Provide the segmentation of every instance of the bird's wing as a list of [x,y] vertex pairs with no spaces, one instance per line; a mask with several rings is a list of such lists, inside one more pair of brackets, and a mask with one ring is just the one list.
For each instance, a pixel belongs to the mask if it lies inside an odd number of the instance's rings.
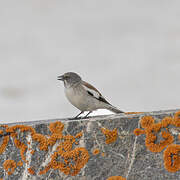
[[101,101],[110,105],[110,104],[101,94],[97,89],[90,84],[84,81],[82,81],[82,85],[87,92],[88,94],[97,99]]

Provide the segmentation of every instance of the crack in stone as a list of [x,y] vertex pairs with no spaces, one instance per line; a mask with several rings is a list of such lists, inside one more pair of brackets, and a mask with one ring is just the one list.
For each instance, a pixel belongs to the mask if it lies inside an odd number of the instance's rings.
[[28,143],[27,144],[26,159],[27,163],[26,161],[24,171],[22,176],[22,180],[28,179],[29,174],[28,169],[29,167],[30,169],[30,165],[32,156],[31,152],[32,148],[32,139],[30,134],[28,134],[26,138]]
[[46,167],[51,160],[51,155],[55,152],[57,147],[59,144],[57,141],[52,148],[52,150],[48,150],[48,153],[46,155],[44,163],[43,161],[42,164],[38,170],[39,171],[37,171],[39,175],[40,170],[42,167]]
[[111,150],[109,150],[107,151],[117,156],[123,158],[121,159],[125,159],[125,157],[121,154],[115,152]]
[[[134,141],[132,154],[130,163],[128,169],[126,176],[126,179],[128,179],[129,174],[133,165],[135,158],[136,149],[137,139],[139,137],[135,136],[135,140]],[[140,128],[140,124],[138,121],[138,128]]]

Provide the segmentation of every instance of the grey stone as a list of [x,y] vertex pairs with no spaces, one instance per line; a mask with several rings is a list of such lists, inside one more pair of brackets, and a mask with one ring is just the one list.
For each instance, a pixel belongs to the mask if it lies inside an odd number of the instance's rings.
[[[37,133],[44,135],[48,138],[51,134],[49,128],[49,124],[57,121],[64,124],[64,128],[62,132],[63,136],[69,134],[73,136],[82,131],[84,136],[75,139],[77,143],[72,145],[72,150],[78,147],[83,147],[88,151],[89,159],[87,163],[83,166],[78,174],[74,176],[66,175],[62,172],[60,170],[51,168],[45,174],[41,175],[38,174],[40,170],[44,168],[51,160],[51,156],[56,150],[57,145],[66,141],[64,140],[57,140],[57,143],[53,146],[48,146],[48,151],[40,150],[39,147],[39,142],[32,140],[30,133],[17,131],[17,138],[27,146],[34,150],[34,154],[30,154],[30,150],[26,150],[24,154],[26,158],[29,162],[27,163],[23,161],[19,150],[15,145],[13,138],[11,136],[5,151],[0,156],[0,178],[11,180],[27,179],[32,180],[46,180],[44,179],[55,180],[104,180],[112,176],[121,176],[129,180],[175,180],[180,179],[180,170],[173,173],[166,170],[164,166],[163,152],[166,148],[163,151],[154,153],[148,150],[145,145],[145,136],[144,134],[137,136],[134,135],[134,129],[140,127],[139,121],[143,116],[148,115],[153,116],[156,122],[160,122],[164,117],[169,116],[173,117],[176,110],[169,110],[165,111],[161,111],[138,114],[122,114],[103,116],[91,117],[84,119],[73,120],[65,119],[58,119],[27,122],[6,124],[10,127],[20,124],[33,127]],[[101,128],[105,128],[111,130],[111,131],[117,127],[118,135],[116,141],[106,145],[106,136],[101,132]],[[23,166],[17,166],[14,172],[10,175],[4,170],[3,163],[9,159],[17,163],[21,160],[23,162]],[[180,129],[173,126],[169,128],[175,139],[173,143],[178,145],[179,141],[177,137],[180,132]],[[27,169],[33,167],[35,175],[30,174]],[[64,162],[63,157],[59,157],[55,160]],[[2,144],[3,138],[6,136],[0,136],[0,145]],[[99,153],[95,155],[92,151],[98,149]],[[3,134],[5,134],[5,128],[0,127],[0,129],[4,131]],[[27,137],[31,141],[28,146]],[[74,164],[73,159],[70,163]]]

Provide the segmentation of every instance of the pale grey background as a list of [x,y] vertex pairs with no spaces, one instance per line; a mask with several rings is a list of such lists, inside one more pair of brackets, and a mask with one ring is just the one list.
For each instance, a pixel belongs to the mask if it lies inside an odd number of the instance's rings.
[[155,110],[179,108],[180,98],[179,99],[180,89],[180,1],[171,0],[153,0],[149,1],[139,0],[25,0],[7,0],[5,1],[0,1],[0,122],[7,122],[69,117],[76,115],[79,111],[69,104],[64,95],[62,83],[56,80],[57,76],[69,71],[74,71],[80,73],[85,80],[88,81],[98,88],[107,99],[114,105],[126,111],[150,111]]

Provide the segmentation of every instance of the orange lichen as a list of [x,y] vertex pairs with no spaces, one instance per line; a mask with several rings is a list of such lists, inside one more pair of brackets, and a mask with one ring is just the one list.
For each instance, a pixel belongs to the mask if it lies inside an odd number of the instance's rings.
[[31,168],[28,168],[28,172],[32,175],[35,175],[35,172],[33,167],[29,167]]
[[[175,113],[174,117],[164,117],[161,122],[157,123],[154,122],[154,118],[150,116],[145,116],[141,119],[140,123],[144,130],[138,128],[134,130],[134,135],[146,134],[145,144],[148,149],[153,152],[161,152],[165,147],[166,149],[164,152],[164,164],[166,169],[170,172],[175,172],[179,170],[180,170],[180,145],[172,144],[174,140],[174,139],[173,135],[169,132],[168,125],[173,125],[177,127],[180,127],[180,111],[179,111]],[[158,143],[157,144],[158,139],[157,139],[159,134],[162,136],[163,140],[162,140]],[[178,137],[180,140],[180,135]]]
[[[5,131],[10,134],[13,140],[15,145],[20,151],[21,156],[22,160],[26,163],[28,163],[27,159],[26,161],[25,153],[27,149],[33,155],[35,151],[27,146],[31,143],[29,141],[23,142],[21,142],[18,138],[18,133],[21,132],[25,132],[30,133],[31,136],[33,141],[37,141],[39,144],[38,148],[43,151],[47,151],[49,146],[53,146],[56,142],[58,140],[60,140],[55,152],[53,154],[50,161],[46,167],[38,173],[41,175],[41,174],[45,174],[48,170],[52,168],[54,169],[58,169],[68,175],[70,175],[74,176],[78,174],[81,169],[87,162],[89,158],[89,156],[88,152],[85,148],[81,147],[75,148],[73,150],[73,144],[78,144],[78,140],[77,139],[81,138],[83,136],[83,132],[79,132],[74,136],[67,134],[69,135],[63,135],[62,132],[64,128],[64,124],[60,122],[56,122],[49,125],[49,129],[51,133],[49,136],[45,136],[42,134],[36,133],[35,129],[29,126],[20,125],[12,126],[13,127],[3,126],[6,128]],[[5,136],[7,137],[4,137],[3,142],[0,148],[0,152],[3,152],[5,149],[9,140],[9,136]],[[28,171],[31,174],[35,174],[35,170],[33,168],[29,168]],[[16,164],[19,166],[22,166],[24,162],[20,161]],[[7,166],[8,160],[4,165],[4,167],[8,168],[12,166]],[[57,160],[57,156],[59,159],[59,157],[64,161],[60,162]],[[14,163],[12,167],[16,167],[14,165]]]
[[[81,147],[78,147],[73,150],[69,151],[62,151],[54,152],[51,158],[51,167],[54,169],[58,169],[63,172],[65,173],[63,174],[74,176],[78,174],[82,167],[88,162],[89,156],[88,152],[85,148]],[[57,161],[58,156],[59,157],[61,158],[65,161]]]
[[15,170],[16,166],[16,164],[14,160],[6,160],[3,164],[4,169],[5,169],[8,174],[9,175],[13,174]]
[[[76,139],[80,138],[83,134],[82,132],[78,133],[74,136],[70,135],[63,136],[62,133],[64,126],[61,122],[57,122],[55,123],[51,123],[49,126],[49,128],[52,134],[47,140],[47,144],[50,145],[54,145],[57,139],[62,139],[62,140],[56,149],[57,151],[52,154],[51,159],[51,160],[45,168],[39,172],[39,176],[40,175],[47,173],[51,168],[56,169],[58,169],[68,175],[74,176],[78,174],[80,170],[87,162],[89,158],[89,156],[88,151],[84,148],[80,147],[73,149],[73,143],[77,144],[76,143]],[[60,159],[58,158],[62,159],[62,161],[58,161],[57,158]],[[45,141],[44,142],[46,145]]]
[[167,127],[172,121],[172,118],[170,117],[166,117],[161,121],[163,122],[158,123],[154,123],[155,120],[154,119],[152,116],[144,116],[140,121],[141,126],[146,130],[143,130],[138,128],[134,130],[134,134],[137,136],[141,134],[146,134],[146,138],[145,142],[146,146],[150,151],[155,152],[161,152],[167,145],[171,144],[174,140],[173,136],[169,133],[168,129],[160,131],[162,132],[160,133],[163,139],[158,143],[156,143],[157,139],[158,132],[163,128]]
[[107,179],[108,180],[125,180],[127,179],[121,176],[112,176]]
[[105,157],[106,154],[104,152],[100,154],[102,155],[100,156]]
[[142,128],[147,128],[153,124],[154,124],[154,118],[151,116],[144,116],[143,118],[142,116],[140,123]]
[[47,140],[47,146],[50,146],[48,145],[53,146],[55,144],[58,139],[62,139],[63,137],[62,132],[64,128],[64,124],[63,124],[60,122],[56,122],[54,123],[50,123],[49,127],[49,131],[50,130],[52,134]]
[[47,173],[51,168],[51,163],[49,163],[44,169],[39,172],[39,175],[42,175]]
[[63,135],[61,134],[52,134],[47,140],[47,145],[49,146],[53,146],[55,144],[58,139],[62,139],[63,137]]
[[93,154],[96,155],[100,153],[100,150],[97,148],[93,150]]
[[35,150],[31,150],[30,154],[31,152],[32,156],[35,152]]
[[9,135],[13,138],[15,146],[20,149],[20,152],[22,160],[27,163],[26,159],[24,154],[27,149],[27,145],[26,144],[21,142],[21,141],[17,139],[17,133],[16,131],[20,130],[20,132],[26,132],[26,131],[31,133],[31,135],[35,134],[35,132],[34,128],[30,127],[31,126],[20,125],[16,125],[11,127],[6,126],[6,132],[11,134]]
[[145,134],[145,131],[141,129],[137,128],[135,130],[134,128],[134,133],[137,137],[138,136],[142,134]]
[[167,148],[164,152],[164,165],[166,169],[170,172],[178,172],[176,171],[180,170],[180,145],[172,144],[167,147]]
[[[51,162],[48,165],[44,170],[40,172],[41,174],[45,172],[51,168],[56,169],[58,169],[68,175],[74,176],[78,174],[80,170],[87,162],[89,158],[89,156],[88,152],[85,148],[81,147],[80,147],[73,149],[72,150],[73,144],[74,143],[76,143],[76,139],[81,137],[82,136],[82,132],[77,134],[76,135],[75,137],[70,135],[63,136],[63,142],[61,142],[57,148],[57,152],[54,152],[51,158]],[[57,161],[57,157],[62,159],[64,161]]]
[[5,150],[9,141],[9,136],[4,136],[3,139],[2,143],[0,147],[0,154],[2,154]]
[[26,158],[24,154],[27,148],[27,146],[19,140],[15,138],[14,141],[15,146],[20,149],[20,151],[21,157],[24,162],[28,162],[26,160]]
[[152,152],[160,152],[168,145],[172,143],[173,143],[174,139],[174,138],[168,131],[166,132],[167,131],[163,131],[162,130],[161,135],[164,140],[162,140],[158,143],[156,145],[157,137],[154,133],[158,133],[158,132],[160,129],[159,124],[155,124],[150,128],[146,129],[146,138],[145,143],[147,148]]
[[6,128],[6,132],[13,133],[15,133],[16,130],[20,129],[21,133],[22,132],[28,131],[32,133],[31,134],[35,133],[34,127],[33,129],[31,126],[19,125],[14,125],[16,126],[8,127]]
[[39,149],[42,150],[47,151],[48,150],[48,146],[47,139],[44,135],[36,133],[35,132],[32,136],[32,139],[35,141],[39,142]]
[[81,138],[83,136],[83,132],[78,132],[80,133],[76,134],[75,138]]
[[23,166],[23,162],[20,160],[17,164],[17,166],[21,166],[19,167]]
[[60,122],[56,122],[54,123],[50,123],[49,128],[52,134],[57,134],[62,133],[62,132],[64,128],[64,124],[63,124]]
[[7,127],[9,126],[7,125],[0,125],[0,127],[8,128]]
[[177,112],[176,112],[174,116],[173,123],[176,127],[180,127],[180,111],[179,111]]
[[118,134],[117,128],[116,128],[111,131],[105,128],[101,128],[102,133],[106,136],[106,144],[109,144],[115,142],[117,140]]
[[165,128],[166,127],[173,123],[173,118],[171,117],[167,117],[163,118],[161,122],[163,128],[164,127]]

